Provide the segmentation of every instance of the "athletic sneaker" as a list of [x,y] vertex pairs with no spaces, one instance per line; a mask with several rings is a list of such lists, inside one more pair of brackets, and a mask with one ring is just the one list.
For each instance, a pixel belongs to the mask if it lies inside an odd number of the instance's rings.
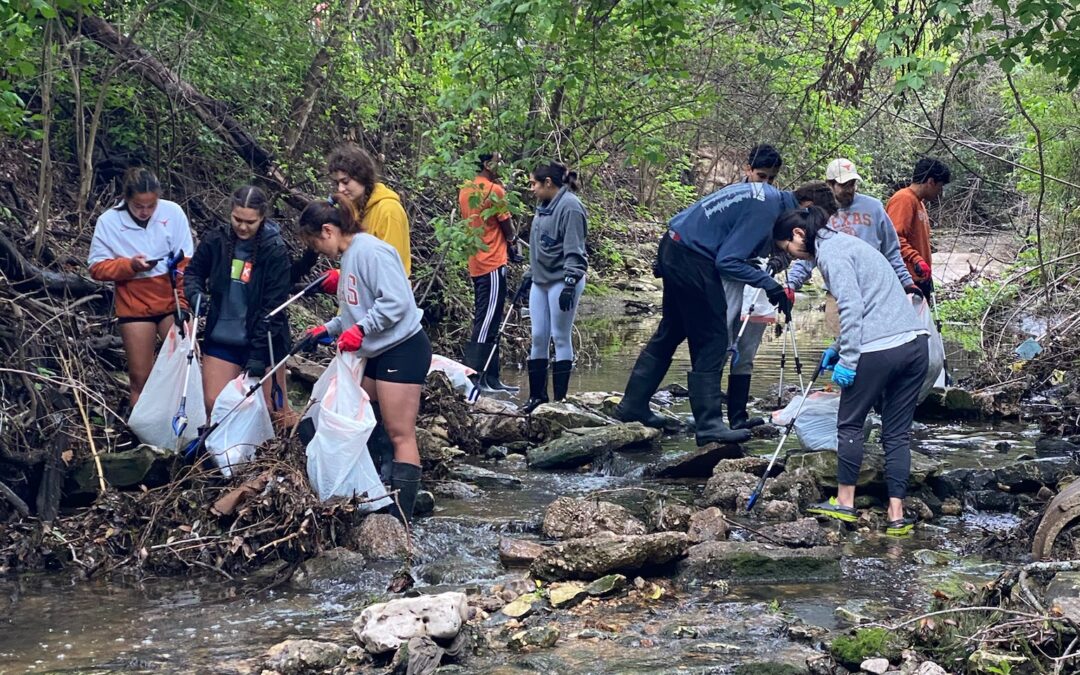
[[858,521],[858,512],[853,508],[840,505],[834,496],[827,501],[813,505],[806,510],[809,514],[821,515],[848,523],[854,523]]
[[911,535],[913,531],[915,523],[914,519],[905,517],[900,519],[888,522],[886,529],[886,535],[891,536],[902,537]]

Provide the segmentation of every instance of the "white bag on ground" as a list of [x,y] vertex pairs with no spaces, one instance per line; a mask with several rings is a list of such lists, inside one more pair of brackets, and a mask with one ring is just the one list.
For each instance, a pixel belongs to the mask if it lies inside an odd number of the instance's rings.
[[464,394],[466,398],[470,396],[474,387],[469,377],[476,374],[475,370],[452,359],[439,355],[433,355],[428,373],[439,371],[445,373],[453,387]]
[[944,346],[942,338],[936,327],[929,304],[916,296],[912,296],[913,307],[920,322],[929,335],[928,345],[929,355],[928,369],[917,401],[922,402],[935,387],[944,389]]
[[363,512],[375,511],[392,503],[379,477],[367,448],[367,441],[375,425],[374,415],[367,393],[362,389],[361,384],[365,362],[352,353],[338,353],[313,389],[313,400],[317,390],[320,394],[317,403],[311,407],[318,407],[315,436],[307,446],[307,473],[313,490],[320,500],[324,501],[336,496],[346,497],[363,496],[377,501],[363,503],[358,508]]
[[[841,394],[823,391],[810,393],[795,423],[794,429],[802,447],[807,450],[835,450],[838,444],[837,439],[838,413]],[[784,409],[774,412],[772,417],[773,423],[779,426],[787,426],[794,414],[803,396],[799,395],[794,397]]]
[[198,360],[194,359],[190,371],[186,411],[188,419],[188,424],[179,442],[172,428],[172,421],[178,410],[183,391],[183,377],[186,366],[186,359],[191,343],[191,336],[180,339],[178,330],[174,325],[167,335],[144,387],[143,392],[133,409],[127,425],[142,443],[169,450],[184,446],[199,436],[199,428],[206,423],[201,372]]
[[217,428],[207,437],[205,445],[215,464],[226,478],[231,478],[233,468],[251,461],[259,445],[275,436],[263,391],[259,391],[244,399],[251,386],[258,382],[258,378],[245,378],[243,374],[228,383],[217,398],[211,413],[211,424],[218,422],[239,404],[238,408]]

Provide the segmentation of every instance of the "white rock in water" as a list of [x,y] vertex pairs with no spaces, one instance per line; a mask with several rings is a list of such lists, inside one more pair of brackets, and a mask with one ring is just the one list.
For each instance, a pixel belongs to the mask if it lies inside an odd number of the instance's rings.
[[465,594],[458,592],[448,592],[440,594],[398,599],[368,606],[353,623],[353,633],[369,653],[381,653],[395,650],[413,637],[454,638],[470,614]]
[[860,669],[869,673],[876,675],[882,675],[890,670],[890,664],[887,658],[871,658],[862,662]]

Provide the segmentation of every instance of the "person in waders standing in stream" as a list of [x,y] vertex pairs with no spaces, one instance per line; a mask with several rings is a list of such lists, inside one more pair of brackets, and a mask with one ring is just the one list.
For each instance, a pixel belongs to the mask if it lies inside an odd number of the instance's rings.
[[783,314],[789,314],[791,306],[783,287],[763,270],[748,262],[770,249],[772,225],[780,213],[796,204],[791,193],[778,190],[772,184],[784,161],[772,146],[762,145],[751,150],[748,166],[754,181],[732,184],[706,197],[673,217],[659,245],[656,272],[664,281],[661,322],[633,368],[615,416],[624,421],[640,421],[650,426],[663,427],[665,419],[649,410],[648,402],[669,369],[675,349],[685,340],[689,342],[692,370],[687,376],[697,444],[743,442],[751,437],[748,429],[731,429],[724,423],[722,405],[722,373],[729,345],[728,301],[742,305],[742,294],[729,300],[725,292],[725,279],[765,289],[767,300]]
[[864,423],[871,408],[878,404],[882,421],[881,440],[885,456],[885,475],[889,501],[886,533],[897,537],[911,533],[915,522],[905,516],[904,506],[911,466],[910,431],[918,398],[929,363],[928,336],[887,259],[878,250],[858,237],[847,236],[828,227],[828,214],[814,206],[785,212],[775,223],[773,237],[777,247],[795,259],[815,262],[839,308],[840,338],[822,354],[821,368],[833,370],[832,381],[842,389],[838,417],[838,496],[809,508],[807,512],[851,523],[859,519],[854,507],[855,489],[864,454]]

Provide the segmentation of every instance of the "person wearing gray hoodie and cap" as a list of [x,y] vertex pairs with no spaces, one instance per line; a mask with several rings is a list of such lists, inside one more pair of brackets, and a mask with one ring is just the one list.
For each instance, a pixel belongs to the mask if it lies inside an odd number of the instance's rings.
[[552,369],[552,393],[555,401],[564,399],[568,391],[574,356],[571,336],[577,305],[584,288],[588,261],[585,248],[587,214],[583,204],[574,193],[577,189],[577,174],[560,163],[552,162],[536,168],[531,175],[530,188],[539,204],[530,229],[530,275],[524,283],[532,282],[529,298],[532,343],[528,362],[529,399],[521,410],[527,414],[541,404],[548,401],[547,382],[550,342],[555,341],[555,359]]
[[899,537],[910,533],[914,524],[903,512],[911,464],[910,431],[919,394],[929,363],[928,336],[902,287],[895,280],[895,272],[878,250],[857,237],[846,236],[830,228],[824,211],[816,207],[790,210],[777,219],[773,232],[774,245],[795,259],[816,261],[830,293],[837,299],[841,331],[836,344],[825,351],[820,367],[833,370],[832,381],[841,388],[837,433],[838,443],[838,496],[809,508],[807,512],[847,522],[857,522],[858,516],[854,506],[856,484],[864,454],[863,429],[867,414],[879,401],[882,424],[881,441],[885,456],[885,475],[889,501],[886,534]]

